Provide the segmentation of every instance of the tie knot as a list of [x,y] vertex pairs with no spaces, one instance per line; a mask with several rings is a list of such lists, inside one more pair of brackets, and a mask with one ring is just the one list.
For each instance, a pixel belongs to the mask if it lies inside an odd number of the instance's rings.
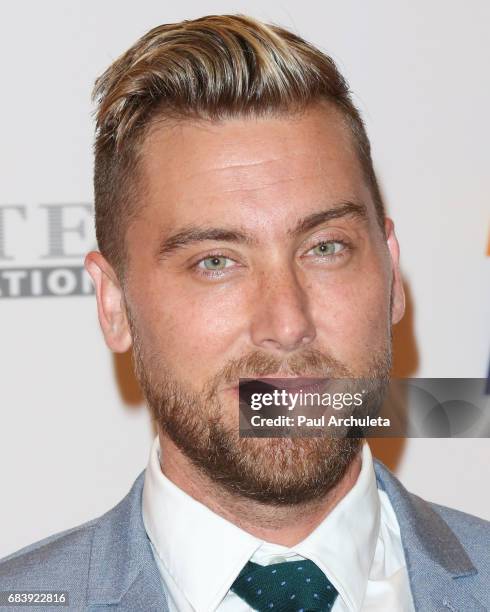
[[338,594],[335,588],[316,564],[309,560],[285,562],[262,566],[252,562],[247,563],[230,589],[255,610],[262,612],[289,612],[330,611]]

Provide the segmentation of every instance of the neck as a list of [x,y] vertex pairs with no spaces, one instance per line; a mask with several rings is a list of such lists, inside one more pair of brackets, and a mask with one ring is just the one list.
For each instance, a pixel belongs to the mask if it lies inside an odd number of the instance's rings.
[[238,498],[225,490],[199,471],[164,433],[160,431],[159,435],[161,458],[161,468],[166,477],[186,493],[216,513],[259,539],[289,547],[296,545],[310,534],[333,509],[355,484],[360,473],[362,460],[360,451],[347,469],[341,480],[323,498],[302,504],[286,507],[273,506],[245,498]]

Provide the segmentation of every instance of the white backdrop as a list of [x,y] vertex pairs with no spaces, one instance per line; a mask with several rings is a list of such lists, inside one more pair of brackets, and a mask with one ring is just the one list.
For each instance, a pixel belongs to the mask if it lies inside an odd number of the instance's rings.
[[[487,0],[466,3],[416,0],[246,1],[104,1],[20,0],[0,5],[1,98],[0,195],[0,359],[1,447],[0,557],[31,542],[101,514],[124,497],[137,474],[145,467],[154,432],[145,407],[128,373],[129,358],[114,358],[105,346],[98,325],[94,298],[79,276],[84,253],[95,245],[91,217],[93,128],[90,93],[94,78],[142,34],[157,24],[213,13],[242,12],[289,27],[332,55],[350,83],[367,123],[380,182],[398,233],[409,306],[406,318],[395,330],[397,373],[423,377],[486,377],[488,368],[490,329],[488,164],[490,89],[488,77],[490,6]],[[408,488],[422,496],[490,519],[489,439],[419,440],[373,442],[374,452],[389,465]],[[37,297],[42,291],[57,294],[50,297]],[[29,292],[35,297],[14,297]]]

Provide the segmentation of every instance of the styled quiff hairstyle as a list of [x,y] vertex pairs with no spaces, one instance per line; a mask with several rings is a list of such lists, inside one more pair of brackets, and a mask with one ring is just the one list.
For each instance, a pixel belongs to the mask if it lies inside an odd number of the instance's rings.
[[193,20],[157,26],[144,35],[96,79],[92,99],[97,103],[94,178],[96,235],[100,251],[113,266],[122,281],[126,264],[125,234],[130,221],[142,204],[144,191],[139,170],[139,160],[146,133],[155,120],[217,120],[242,116],[260,116],[299,112],[316,102],[327,101],[339,109],[351,130],[364,174],[372,193],[379,223],[383,226],[384,210],[372,164],[369,141],[360,114],[352,102],[347,84],[332,59],[296,35],[278,26],[266,24],[244,15],[212,15]]

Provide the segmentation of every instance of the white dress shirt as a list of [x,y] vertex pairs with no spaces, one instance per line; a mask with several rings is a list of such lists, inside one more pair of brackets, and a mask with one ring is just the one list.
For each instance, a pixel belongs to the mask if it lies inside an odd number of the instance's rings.
[[151,449],[149,461],[145,474],[142,503],[143,520],[162,579],[171,612],[251,612],[250,606],[229,589],[248,560],[263,565],[284,561],[311,560],[323,571],[339,593],[331,612],[414,612],[398,522],[387,494],[377,488],[371,451],[366,441],[362,446],[362,467],[356,483],[316,528],[302,541],[291,548],[263,541],[223,518],[187,494],[167,478],[161,471],[159,439],[157,435]]

